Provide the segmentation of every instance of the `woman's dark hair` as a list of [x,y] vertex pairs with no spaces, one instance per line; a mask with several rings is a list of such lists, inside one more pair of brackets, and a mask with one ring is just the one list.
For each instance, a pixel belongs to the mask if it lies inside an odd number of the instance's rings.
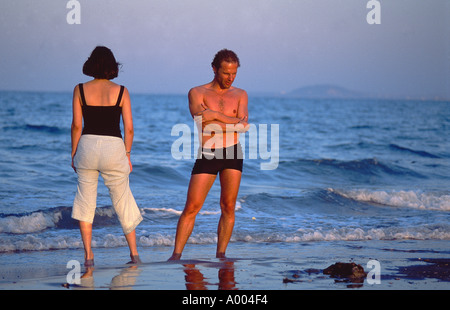
[[221,65],[222,61],[231,62],[237,63],[238,67],[240,66],[240,62],[238,56],[232,51],[227,49],[223,49],[216,53],[216,54],[211,64],[211,65],[217,69],[219,69]]
[[119,66],[120,65],[116,60],[112,52],[109,48],[102,46],[97,46],[92,52],[90,56],[84,64],[83,67],[83,74],[99,79],[106,79],[110,80],[115,78],[118,76]]

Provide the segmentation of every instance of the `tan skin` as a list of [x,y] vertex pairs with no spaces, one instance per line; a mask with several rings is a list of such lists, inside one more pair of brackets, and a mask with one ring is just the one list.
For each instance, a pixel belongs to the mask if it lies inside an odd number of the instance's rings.
[[[105,106],[115,106],[118,95],[120,91],[120,85],[105,79],[95,79],[83,84],[85,98],[88,105]],[[73,160],[76,153],[77,147],[81,136],[83,123],[82,102],[78,84],[73,91],[73,116],[71,128],[72,158],[72,168],[76,171]],[[130,98],[128,90],[125,88],[120,106],[122,107],[122,116],[124,132],[124,140],[125,148],[127,152],[131,151],[134,135],[133,122],[132,118]],[[92,224],[87,222],[80,221],[79,224],[85,252],[85,260],[90,260],[95,258],[91,246],[92,234]],[[138,256],[135,229],[130,233],[125,235],[130,251],[130,256]],[[132,170],[132,166],[130,158],[130,153],[127,153],[130,167],[130,173]]]
[[[206,146],[214,136],[214,147],[218,148],[230,146],[238,143],[239,134],[228,125],[240,125],[238,132],[245,132],[248,128],[248,100],[247,93],[243,90],[232,86],[237,73],[237,63],[224,61],[219,68],[213,67],[214,74],[214,80],[207,84],[191,89],[188,96],[190,113],[193,117],[202,116],[202,146]],[[184,210],[181,215],[177,227],[174,251],[169,260],[179,260],[185,245],[193,230],[196,216],[202,207],[208,193],[216,178],[216,175],[206,174],[196,174],[191,176]],[[234,211],[241,178],[241,172],[233,169],[226,169],[219,173],[221,192],[220,200],[221,214],[217,230],[218,238],[216,257],[223,258],[233,230],[235,219]],[[223,133],[212,135],[207,129],[209,125],[219,126]]]

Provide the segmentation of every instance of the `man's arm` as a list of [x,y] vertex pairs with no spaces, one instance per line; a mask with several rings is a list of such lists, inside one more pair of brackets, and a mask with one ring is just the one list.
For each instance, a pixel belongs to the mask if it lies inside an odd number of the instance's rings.
[[190,113],[200,127],[200,120],[201,122],[202,133],[209,133],[214,132],[218,133],[233,132],[244,132],[248,130],[248,112],[247,108],[248,100],[247,94],[244,90],[241,97],[238,112],[238,117],[231,117],[217,111],[209,109],[204,105],[203,98],[203,94],[197,87],[190,90],[188,94]]
[[203,122],[208,123],[216,121],[220,123],[231,124],[235,124],[239,123],[242,119],[235,117],[231,117],[224,114],[218,111],[210,110],[207,106],[202,103],[202,108],[205,109],[195,115],[198,116],[202,116],[203,120]]
[[[205,133],[210,133],[214,131],[223,132],[237,132],[242,133],[248,131],[249,127],[248,120],[248,94],[243,90],[239,100],[239,106],[237,114],[237,117],[230,117],[218,112],[216,118],[212,120],[207,121],[203,120],[203,128]],[[217,111],[208,110],[212,112],[216,112]],[[204,114],[201,114],[202,118]]]
[[244,125],[244,127],[248,127],[248,96],[246,92],[246,91],[243,90],[240,98],[239,105],[238,109],[237,116],[240,120],[240,122],[239,123]]
[[[240,122],[242,118],[228,116],[218,111],[212,110],[208,108],[204,102],[203,97],[204,96],[201,90],[199,90],[199,86],[190,90],[188,95],[189,97],[189,102],[190,110],[192,117],[198,116],[202,116],[202,122],[209,123],[215,121],[227,124],[236,124]],[[245,94],[246,95],[245,91],[242,92]]]
[[190,90],[188,94],[189,105],[189,109],[191,114],[193,118],[201,113],[204,109],[202,106],[203,100],[203,94],[199,91],[197,87],[195,87]]
[[227,124],[220,122],[215,121],[207,124],[204,124],[203,129],[203,133],[208,134],[214,133],[215,134],[221,134],[231,132],[243,133],[247,131],[249,131],[248,130],[250,126],[246,122],[242,122],[235,124]]

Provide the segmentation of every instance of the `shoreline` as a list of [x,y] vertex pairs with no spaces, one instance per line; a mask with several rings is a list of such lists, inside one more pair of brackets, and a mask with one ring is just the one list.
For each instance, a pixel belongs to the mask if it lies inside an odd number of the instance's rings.
[[[67,275],[76,269],[72,266],[66,267],[69,260],[82,260],[82,249],[12,253],[3,253],[0,257],[2,264],[0,268],[0,290],[108,290],[112,289],[135,290],[245,290],[277,291],[308,290],[445,290],[450,289],[450,274],[449,243],[445,240],[419,241],[415,240],[393,241],[372,241],[341,242],[269,243],[262,244],[250,243],[230,243],[226,260],[214,258],[215,244],[188,244],[180,261],[166,262],[172,252],[172,247],[147,247],[139,249],[143,264],[136,266],[126,264],[129,260],[127,248],[94,248],[95,258],[95,267],[87,273],[82,261],[80,272],[80,284],[67,284]],[[367,277],[358,284],[343,278],[334,278],[323,273],[324,269],[338,262],[360,264],[368,274],[372,270],[367,266],[368,260],[377,260],[380,264],[380,284],[370,284]]]

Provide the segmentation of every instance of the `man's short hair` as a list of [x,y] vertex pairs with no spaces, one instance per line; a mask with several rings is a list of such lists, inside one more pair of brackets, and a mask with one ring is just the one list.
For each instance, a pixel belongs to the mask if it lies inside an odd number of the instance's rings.
[[109,48],[102,46],[97,46],[92,52],[90,56],[84,64],[83,67],[83,73],[88,76],[91,76],[98,79],[106,79],[110,80],[115,78],[118,76],[119,66],[120,65],[116,60],[112,52]]
[[211,64],[216,69],[220,68],[222,61],[229,62],[237,63],[238,67],[240,66],[240,62],[238,56],[232,51],[227,49],[223,49],[216,53],[216,54]]

